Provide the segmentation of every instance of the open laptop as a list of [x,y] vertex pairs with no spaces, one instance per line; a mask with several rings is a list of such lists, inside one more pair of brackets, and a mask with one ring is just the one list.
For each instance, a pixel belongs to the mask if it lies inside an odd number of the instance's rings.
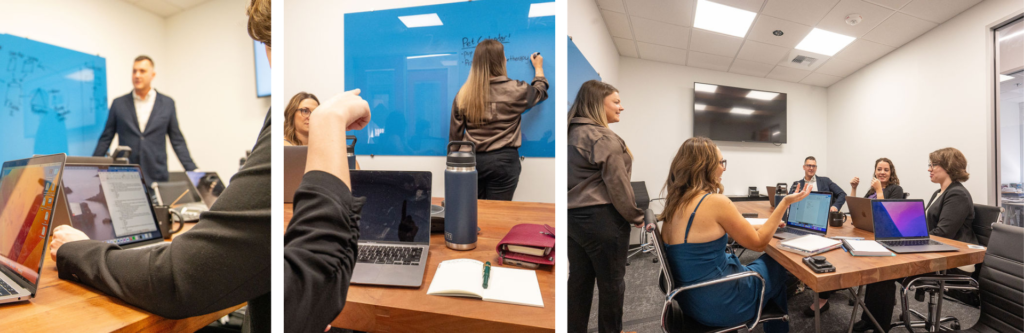
[[364,171],[352,170],[350,173],[353,196],[366,198],[359,222],[358,258],[351,279],[352,284],[366,284],[417,287],[421,286],[429,251],[430,237],[431,173],[415,171]]
[[65,153],[4,162],[0,170],[0,303],[26,301],[35,297],[48,243],[56,197],[66,158]]
[[86,164],[69,164],[65,166],[58,204],[55,214],[60,221],[67,221],[73,227],[83,232],[91,239],[118,245],[123,248],[135,248],[164,242],[164,240],[143,179],[140,167],[136,165]]
[[284,192],[283,194],[285,203],[292,203],[296,191],[301,184],[302,178],[305,172],[305,168],[307,157],[307,146],[283,146],[284,154]]
[[872,200],[872,205],[874,232],[875,240],[882,245],[896,253],[909,253],[958,251],[958,248],[930,239],[924,208],[923,200],[892,200],[887,199],[883,200]]
[[873,199],[854,197],[847,197],[847,203],[849,207],[851,220],[854,227],[867,231],[872,232],[874,231],[873,220],[873,215],[871,207],[871,202]]
[[828,217],[832,200],[832,192],[810,192],[807,197],[800,201],[791,205],[786,216],[786,227],[778,229],[773,237],[786,240],[812,234],[824,237],[826,235],[828,226]]

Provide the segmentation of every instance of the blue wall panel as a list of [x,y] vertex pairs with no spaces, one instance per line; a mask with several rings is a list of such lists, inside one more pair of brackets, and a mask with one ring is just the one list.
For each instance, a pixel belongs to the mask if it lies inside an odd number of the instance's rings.
[[601,80],[599,73],[593,67],[574,43],[571,38],[567,38],[567,60],[568,66],[567,71],[568,97],[566,111],[570,109],[582,84],[590,80]]

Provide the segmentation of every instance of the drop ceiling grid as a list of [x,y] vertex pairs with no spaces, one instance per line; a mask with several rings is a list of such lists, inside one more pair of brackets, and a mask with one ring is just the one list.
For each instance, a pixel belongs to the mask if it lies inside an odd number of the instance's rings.
[[[709,69],[726,72],[745,71],[741,68],[733,69],[750,38],[753,27],[763,20],[771,19],[784,24],[806,26],[801,23],[766,14],[766,9],[772,6],[776,14],[791,17],[807,23],[814,22],[812,28],[821,26],[827,18],[835,19],[839,13],[832,12],[839,9],[856,11],[840,15],[874,13],[872,17],[864,19],[862,24],[873,25],[868,29],[861,27],[846,32],[858,38],[835,55],[827,57],[816,69],[807,71],[809,75],[783,75],[786,81],[803,83],[826,87],[836,82],[835,77],[843,78],[918,37],[947,20],[972,7],[983,0],[956,0],[960,8],[922,8],[921,3],[932,0],[837,0],[810,10],[816,19],[807,18],[808,12],[800,13],[804,18],[779,12],[779,8],[794,8],[801,5],[802,0],[761,0],[755,20],[729,59],[729,65],[725,67],[704,64],[700,66],[691,64],[701,61],[692,56],[698,54],[702,60],[720,56],[723,61],[730,49],[714,48],[708,49],[708,39],[729,38],[717,32],[701,31],[698,39],[703,41],[700,51],[695,48],[695,22],[698,0],[690,0],[689,26],[678,25],[679,21],[670,22],[631,15],[631,6],[654,6],[658,0],[595,0],[601,10],[623,14],[629,27],[632,46],[638,58],[666,62],[651,55],[645,57],[639,44],[633,22],[634,19],[643,19],[687,29],[685,43],[672,45],[665,42],[647,43],[680,51],[685,57],[682,62],[685,66]],[[924,25],[918,28],[913,35],[879,42],[872,39],[899,24],[889,20],[897,16],[923,21]],[[775,63],[768,74],[759,77],[772,77],[779,65]],[[745,10],[757,8],[756,2],[748,3]],[[760,60],[747,59],[743,61],[765,63],[764,59]],[[796,48],[784,46],[788,55]],[[649,8],[634,7],[632,12],[643,9],[649,12]],[[778,46],[764,41],[759,37],[760,43]],[[938,0],[949,4],[955,0]],[[678,45],[685,45],[686,49],[679,49]],[[727,5],[731,3],[712,0]],[[752,76],[747,65],[748,76]],[[632,55],[619,52],[624,56]],[[835,75],[841,73],[847,74],[842,76]],[[824,66],[825,72],[820,71]]]

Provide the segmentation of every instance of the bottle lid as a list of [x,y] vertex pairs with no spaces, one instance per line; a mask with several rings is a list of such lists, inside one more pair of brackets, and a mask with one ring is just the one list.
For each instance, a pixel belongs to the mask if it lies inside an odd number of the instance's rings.
[[[475,167],[476,165],[475,144],[467,141],[453,141],[448,144],[447,149],[448,151],[446,164],[450,167]],[[470,151],[451,150],[453,146],[460,147],[463,145],[467,145],[471,146]]]

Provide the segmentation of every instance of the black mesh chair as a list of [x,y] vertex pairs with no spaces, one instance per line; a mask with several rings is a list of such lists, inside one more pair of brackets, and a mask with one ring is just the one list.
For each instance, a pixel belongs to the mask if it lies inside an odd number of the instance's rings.
[[750,271],[733,274],[716,279],[686,286],[679,286],[675,284],[671,269],[671,263],[667,261],[665,249],[656,223],[657,221],[653,211],[646,210],[644,226],[649,239],[653,243],[655,251],[661,265],[661,274],[659,278],[659,287],[666,296],[662,312],[661,325],[664,332],[687,333],[748,332],[763,323],[777,320],[788,321],[789,317],[770,301],[751,321],[731,327],[711,327],[703,325],[684,314],[682,308],[675,299],[678,294],[684,291],[747,278],[755,278],[761,281],[761,287],[760,296],[755,300],[759,305],[764,295],[765,285],[763,277],[755,271]]

